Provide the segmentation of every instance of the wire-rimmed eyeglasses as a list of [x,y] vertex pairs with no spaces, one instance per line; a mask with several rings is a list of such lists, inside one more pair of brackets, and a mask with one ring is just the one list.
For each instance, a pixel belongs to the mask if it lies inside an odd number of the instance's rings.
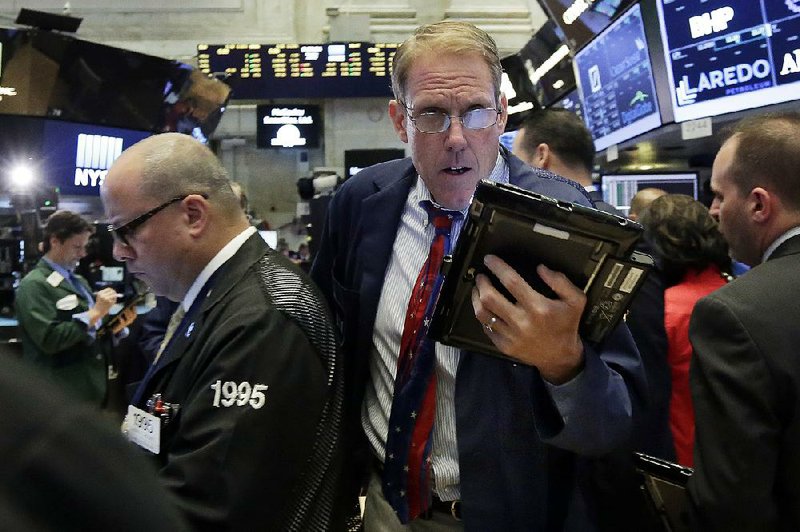
[[415,116],[412,115],[413,109],[402,102],[401,103],[407,111],[407,115],[418,131],[431,134],[444,132],[449,129],[453,119],[459,119],[463,127],[470,130],[476,130],[485,129],[496,124],[502,111],[494,108],[478,108],[467,111],[462,115],[449,115],[443,111],[427,111]]

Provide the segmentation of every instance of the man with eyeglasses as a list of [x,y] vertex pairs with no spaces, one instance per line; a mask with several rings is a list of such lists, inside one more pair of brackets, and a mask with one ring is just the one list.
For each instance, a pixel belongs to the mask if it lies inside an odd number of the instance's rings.
[[94,228],[78,214],[67,210],[61,210],[50,215],[44,227],[42,247],[44,254],[34,269],[23,278],[15,294],[16,315],[19,322],[23,348],[23,356],[74,396],[98,407],[105,406],[108,376],[108,356],[113,346],[111,336],[98,337],[97,331],[117,300],[117,293],[111,288],[104,288],[95,294],[85,279],[74,272],[80,260],[86,256],[86,247]]
[[146,450],[159,468],[159,478],[195,530],[326,530],[334,527],[334,503],[340,467],[342,388],[333,324],[322,295],[296,266],[266,245],[246,217],[222,165],[210,150],[187,135],[166,133],[143,140],[122,153],[110,169],[100,191],[114,240],[113,255],[156,293],[178,303],[151,367],[133,394],[123,429],[129,439]]
[[564,200],[590,205],[589,199],[579,185],[543,170],[534,170],[498,146],[507,118],[507,99],[500,91],[501,67],[496,45],[487,33],[467,23],[448,21],[422,26],[395,52],[392,83],[395,98],[389,103],[389,115],[399,138],[410,146],[411,158],[375,165],[345,182],[332,198],[312,274],[336,312],[345,357],[347,438],[352,462],[346,469],[368,485],[364,518],[366,530],[540,530],[585,529],[589,516],[576,506],[576,455],[607,452],[628,438],[636,384],[640,382],[638,354],[624,325],[618,327],[600,352],[584,342],[576,331],[586,301],[582,292],[559,273],[539,267],[537,272],[559,297],[551,301],[535,291],[499,257],[486,256],[485,263],[517,300],[507,300],[484,275],[478,275],[473,293],[475,315],[497,347],[515,362],[429,342],[424,333],[435,289],[423,289],[438,281],[434,258],[451,252],[479,179],[511,183]]

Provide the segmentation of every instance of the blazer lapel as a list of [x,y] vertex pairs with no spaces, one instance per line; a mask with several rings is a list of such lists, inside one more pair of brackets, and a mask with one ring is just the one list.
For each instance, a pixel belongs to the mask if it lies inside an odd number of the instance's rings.
[[[234,286],[249,267],[265,253],[267,246],[258,234],[253,234],[232,257],[215,272],[209,280],[210,286],[208,291],[202,289],[198,296],[199,300],[194,303],[195,308],[185,316],[182,324],[176,331],[170,343],[162,354],[155,369],[151,374],[149,380],[153,378],[164,368],[181,359],[186,352],[191,349],[198,331],[202,330],[205,317],[210,309],[222,298],[224,294]],[[225,278],[225,283],[215,283],[221,277]]]
[[402,214],[407,196],[416,176],[412,165],[409,171],[399,180],[394,176],[386,176],[390,184],[376,181],[377,193],[370,196],[363,201],[360,228],[361,234],[361,244],[358,250],[357,263],[362,265],[363,273],[359,293],[361,314],[359,322],[362,330],[371,332],[387,266],[390,259],[399,221]]

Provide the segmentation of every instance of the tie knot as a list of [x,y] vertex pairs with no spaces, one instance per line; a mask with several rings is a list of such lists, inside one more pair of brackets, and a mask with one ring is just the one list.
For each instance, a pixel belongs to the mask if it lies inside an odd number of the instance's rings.
[[449,234],[455,217],[460,216],[461,213],[457,211],[449,211],[441,208],[430,203],[424,203],[424,207],[428,214],[429,222],[433,224],[436,230],[436,234]]

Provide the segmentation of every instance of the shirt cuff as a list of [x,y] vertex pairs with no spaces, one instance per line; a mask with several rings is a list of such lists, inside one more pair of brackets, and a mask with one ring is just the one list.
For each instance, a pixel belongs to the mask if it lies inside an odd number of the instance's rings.
[[91,326],[89,322],[89,311],[84,311],[84,312],[73,314],[72,317],[73,319],[82,323],[86,326],[86,331],[92,340],[96,339],[97,330],[96,326]]

